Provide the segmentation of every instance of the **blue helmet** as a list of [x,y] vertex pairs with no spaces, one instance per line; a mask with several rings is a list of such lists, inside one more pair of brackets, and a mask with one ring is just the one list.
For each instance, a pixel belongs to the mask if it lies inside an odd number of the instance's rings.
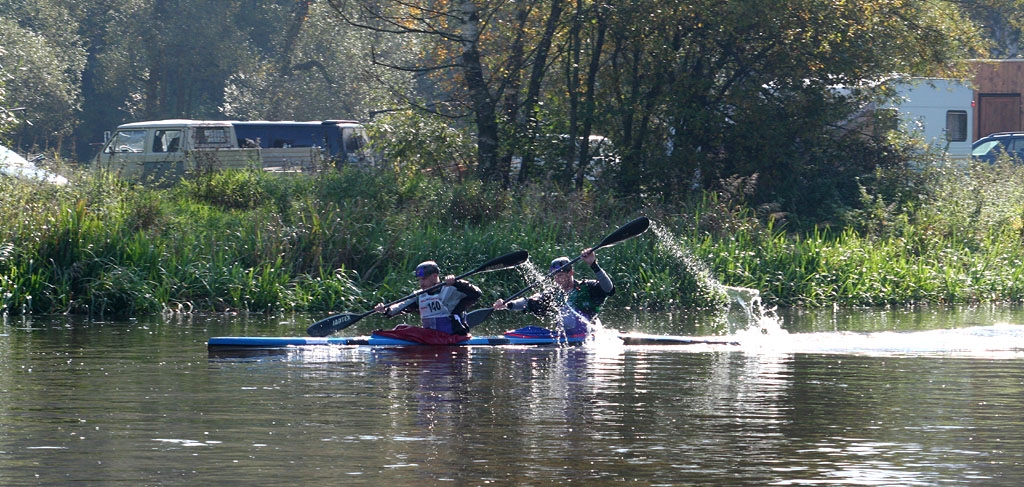
[[416,277],[425,277],[430,275],[439,273],[439,268],[435,261],[424,261],[417,266],[414,273]]

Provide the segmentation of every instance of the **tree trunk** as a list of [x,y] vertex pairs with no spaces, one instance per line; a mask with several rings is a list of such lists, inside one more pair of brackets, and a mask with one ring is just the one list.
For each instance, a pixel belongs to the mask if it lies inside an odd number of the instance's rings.
[[477,148],[479,177],[484,181],[500,181],[498,162],[499,133],[496,117],[496,103],[487,86],[478,45],[480,29],[480,21],[478,8],[472,1],[463,0],[460,5],[462,16],[461,36],[462,40],[462,64],[466,84],[475,113],[477,129]]
[[[520,112],[523,118],[521,122],[521,133],[533,137],[538,131],[538,119],[534,112],[538,104],[543,80],[547,72],[547,66],[548,58],[555,34],[561,19],[561,15],[563,11],[563,0],[552,0],[544,32],[536,50],[526,94]],[[531,150],[524,153],[520,168],[519,181],[525,183],[534,158]],[[530,145],[536,141],[530,140]]]
[[596,25],[596,31],[586,78],[582,114],[582,140],[580,144],[580,151],[577,172],[575,179],[576,189],[582,189],[586,172],[592,158],[591,149],[589,145],[589,138],[591,134],[596,106],[596,83],[600,68],[600,64],[607,26],[607,20],[599,6],[595,13]]

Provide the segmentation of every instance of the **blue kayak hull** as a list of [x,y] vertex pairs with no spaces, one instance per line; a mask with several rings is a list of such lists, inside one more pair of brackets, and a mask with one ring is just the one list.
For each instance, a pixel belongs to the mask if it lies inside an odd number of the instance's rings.
[[[573,345],[585,342],[587,337],[543,336],[517,336],[511,334],[495,336],[475,336],[451,345],[426,345],[411,341],[379,336],[330,337],[211,337],[208,342],[208,349],[212,351],[237,350],[280,349],[290,347],[325,346],[476,346],[539,345]],[[640,334],[619,334],[618,338],[626,345],[740,345],[736,341],[726,338],[652,335]]]
[[578,344],[584,342],[585,338],[547,337],[475,336],[451,345],[426,345],[416,342],[392,338],[376,336],[334,337],[227,337],[211,337],[207,344],[209,350],[238,349],[265,349],[312,346],[470,346],[534,345]]

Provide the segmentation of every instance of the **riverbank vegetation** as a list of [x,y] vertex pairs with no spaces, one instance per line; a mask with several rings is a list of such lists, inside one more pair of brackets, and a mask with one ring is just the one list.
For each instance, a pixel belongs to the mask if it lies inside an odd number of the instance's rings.
[[[600,252],[600,260],[620,289],[608,305],[654,310],[715,309],[724,305],[720,284],[758,289],[768,304],[791,306],[844,306],[1021,301],[1024,296],[1024,184],[1024,168],[1003,164],[966,167],[962,164],[876,175],[872,180],[900,183],[862,185],[860,208],[833,212],[835,221],[801,227],[787,215],[748,205],[743,199],[746,181],[733,181],[733,191],[683,193],[674,199],[612,196],[596,182],[579,191],[568,191],[551,182],[525,185],[512,190],[489,188],[473,177],[460,181],[427,172],[352,168],[315,175],[275,175],[252,170],[206,174],[170,188],[147,188],[91,173],[73,174],[71,186],[54,187],[0,179],[0,242],[0,305],[5,313],[67,313],[119,317],[162,312],[235,311],[253,312],[358,310],[405,295],[416,288],[410,272],[420,260],[437,259],[445,273],[460,274],[491,258],[520,248],[530,251],[530,264],[521,269],[480,274],[472,279],[485,290],[482,306],[538,280],[550,259],[594,245],[615,228],[642,214],[652,218],[652,231]],[[580,266],[577,274],[586,278],[590,270]]]

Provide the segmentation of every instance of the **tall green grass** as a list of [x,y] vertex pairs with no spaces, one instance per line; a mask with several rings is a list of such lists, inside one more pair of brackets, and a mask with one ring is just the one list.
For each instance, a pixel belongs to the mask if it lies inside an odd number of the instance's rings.
[[[1022,217],[1024,213],[1024,168],[1005,164],[962,166],[935,166],[920,174],[918,180],[924,182],[913,199],[886,201],[881,195],[864,192],[865,210],[851,213],[857,217],[853,226],[796,234],[788,233],[769,224],[758,225],[724,236],[710,232],[692,232],[689,237],[724,281],[734,285],[760,289],[769,300],[783,305],[806,306],[840,305],[859,306],[936,303],[1013,302],[1022,300]],[[750,220],[750,215],[739,212],[732,220]]]
[[[647,214],[654,223],[650,232],[599,252],[600,262],[618,286],[608,306],[655,310],[720,309],[726,305],[722,285],[758,288],[767,303],[794,306],[846,306],[1021,301],[1024,296],[1024,224],[1024,178],[1021,167],[998,165],[938,169],[919,176],[920,187],[899,197],[865,187],[862,207],[850,211],[847,223],[795,231],[782,216],[762,213],[725,194],[700,194],[685,201],[636,204],[634,199],[617,199],[593,187],[575,193],[554,185],[534,185],[506,191],[485,186],[471,178],[458,183],[415,171],[349,170],[314,175],[274,175],[256,171],[234,171],[204,175],[171,188],[147,188],[95,174],[76,174],[70,187],[53,187],[0,179],[0,309],[5,313],[68,313],[116,317],[179,311],[295,311],[324,312],[365,309],[415,290],[412,268],[421,260],[437,260],[446,274],[460,274],[493,257],[521,248],[531,252],[531,264],[521,269],[479,274],[472,279],[486,291],[481,306],[520,290],[545,273],[547,262],[561,255],[574,256],[634,217]],[[589,268],[578,266],[578,276],[589,277]]]

